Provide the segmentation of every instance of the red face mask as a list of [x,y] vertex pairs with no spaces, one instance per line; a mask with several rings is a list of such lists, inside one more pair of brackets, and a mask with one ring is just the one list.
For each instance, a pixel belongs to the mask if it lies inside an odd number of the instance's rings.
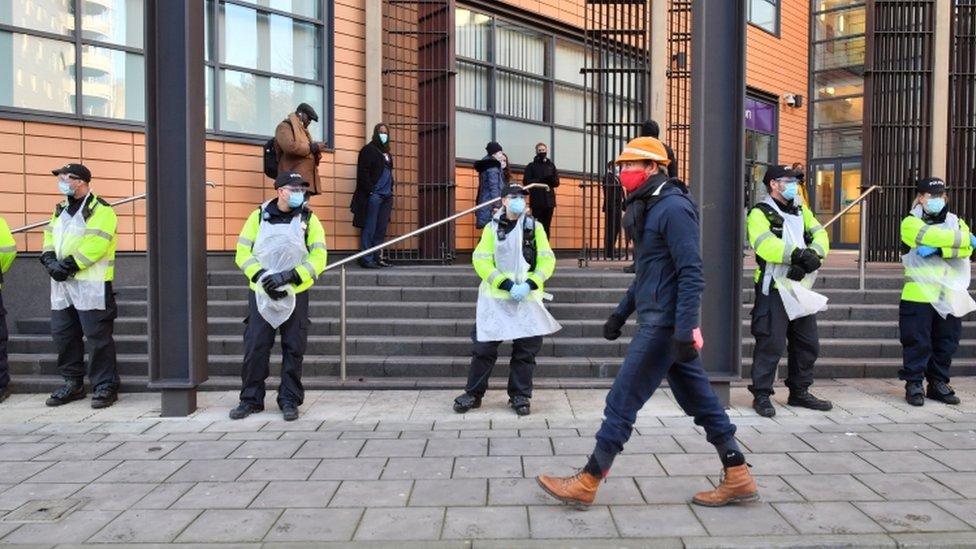
[[622,186],[629,194],[635,191],[643,185],[647,178],[646,171],[639,169],[632,169],[630,170],[621,171],[619,177]]

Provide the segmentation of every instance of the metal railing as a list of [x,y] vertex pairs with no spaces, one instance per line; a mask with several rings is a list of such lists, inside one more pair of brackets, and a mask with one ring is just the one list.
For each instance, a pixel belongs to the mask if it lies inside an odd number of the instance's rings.
[[[468,209],[395,238],[326,266],[323,273],[339,268],[340,272],[340,370],[340,379],[345,382],[347,375],[347,299],[346,294],[347,290],[346,265],[352,262],[373,254],[408,239],[412,238],[449,223],[485,207],[491,206],[501,201],[505,197],[499,197],[480,204]],[[525,189],[540,188],[551,190],[547,184],[535,183],[524,186]]]
[[865,190],[858,198],[853,201],[823,225],[825,229],[829,227],[856,206],[861,205],[859,213],[860,234],[858,252],[859,278],[859,288],[862,292],[865,288],[866,267],[867,225],[867,204],[866,200],[874,191],[883,191],[882,186],[874,185]]
[[[50,223],[50,219],[46,219],[44,220],[33,223],[16,228],[11,231],[12,234],[16,234],[29,231],[35,229],[48,225]],[[114,207],[134,202],[146,198],[147,194],[145,193],[140,193],[108,204],[113,207]],[[210,181],[206,181],[205,185],[211,188],[216,188],[216,184]]]

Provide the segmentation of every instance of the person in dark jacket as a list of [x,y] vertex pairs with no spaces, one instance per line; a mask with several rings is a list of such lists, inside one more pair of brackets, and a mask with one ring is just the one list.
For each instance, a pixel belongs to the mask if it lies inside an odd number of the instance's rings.
[[604,176],[603,183],[604,198],[603,209],[605,216],[605,251],[606,259],[620,259],[614,254],[619,254],[617,243],[622,226],[622,221],[624,197],[623,190],[616,174],[614,162],[610,161],[607,166],[607,170]]
[[[642,123],[640,137],[651,137],[660,140],[660,128],[658,123],[653,120],[648,120]],[[667,170],[668,176],[674,178],[679,178],[678,165],[675,153],[670,146],[662,142],[667,154],[669,162]]]
[[[384,242],[393,204],[394,177],[393,172],[393,158],[390,152],[389,131],[385,123],[375,125],[371,141],[361,149],[357,162],[357,183],[350,207],[353,217],[353,225],[361,230],[361,249],[366,250]],[[373,269],[393,266],[377,252],[358,261],[363,268]]]
[[536,155],[531,163],[527,165],[523,177],[523,187],[535,183],[545,183],[550,189],[534,188],[529,190],[532,214],[542,225],[548,237],[552,238],[551,224],[556,204],[556,197],[555,190],[559,185],[559,177],[557,168],[548,157],[548,148],[546,144],[541,142],[536,145]]
[[668,159],[665,148],[656,138],[642,137],[630,141],[618,159],[621,183],[627,193],[624,227],[635,242],[637,270],[635,278],[623,299],[604,327],[604,337],[609,340],[617,339],[627,318],[636,310],[638,314],[638,328],[629,345],[626,357],[607,397],[603,422],[596,436],[596,447],[582,470],[570,477],[538,476],[537,481],[548,494],[566,503],[589,505],[594,499],[601,480],[607,476],[616,455],[620,453],[631,435],[637,414],[665,378],[681,408],[704,428],[707,440],[716,448],[725,470],[718,488],[698,493],[691,501],[703,506],[719,506],[758,499],[758,492],[747,463],[734,437],[736,430],[711,386],[698,354],[702,346],[699,313],[704,282],[699,244],[700,236],[699,213],[684,184],[667,176]]
[[[476,201],[479,204],[500,197],[502,190],[508,183],[510,174],[507,161],[507,157],[504,153],[501,145],[493,141],[486,145],[487,156],[475,163],[475,168],[479,176],[479,184]],[[493,213],[497,206],[480,208],[476,213],[476,227],[481,230],[491,222]]]

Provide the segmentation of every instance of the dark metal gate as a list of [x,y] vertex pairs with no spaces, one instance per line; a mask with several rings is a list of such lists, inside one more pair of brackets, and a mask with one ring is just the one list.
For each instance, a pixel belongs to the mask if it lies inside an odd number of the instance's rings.
[[950,83],[948,177],[952,210],[968,221],[972,221],[976,215],[976,0],[956,0],[953,7],[951,28],[952,32],[950,67]]
[[581,267],[594,260],[630,259],[631,250],[621,230],[622,190],[610,164],[629,139],[638,135],[641,123],[648,118],[650,83],[650,64],[649,37],[651,6],[647,0],[586,0],[584,16],[585,62],[582,72],[585,77],[585,124],[587,136],[584,143],[584,180],[582,184],[583,212],[583,239],[580,260]]
[[685,181],[690,181],[691,177],[689,169],[691,128],[690,119],[691,89],[691,54],[692,36],[691,32],[692,6],[691,0],[672,0],[669,5],[669,30],[668,49],[669,55],[667,108],[668,112],[667,142],[675,152],[679,166],[679,176]]
[[[453,107],[455,102],[454,73],[454,0],[383,0],[383,120],[389,127],[392,153],[396,162],[396,183],[394,209],[387,238],[398,236],[447,217],[454,213],[455,160]],[[456,255],[455,232],[452,224],[447,224],[394,247],[388,254],[391,259],[415,262],[451,262]]]
[[930,154],[932,143],[933,36],[935,23],[935,0],[869,0],[867,4],[867,38],[864,125],[865,130],[864,149],[865,169],[864,186],[881,185],[885,192],[872,198],[871,214],[868,226],[868,261],[897,261],[900,255],[900,222],[909,210],[914,196],[914,181],[931,170]]

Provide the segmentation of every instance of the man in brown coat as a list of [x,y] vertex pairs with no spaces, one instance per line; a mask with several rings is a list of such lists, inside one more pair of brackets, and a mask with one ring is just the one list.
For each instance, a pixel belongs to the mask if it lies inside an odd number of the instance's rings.
[[325,147],[322,143],[313,141],[307,128],[312,121],[318,121],[318,116],[314,109],[306,103],[300,103],[295,112],[291,114],[276,127],[275,138],[278,160],[278,174],[290,171],[298,172],[309,185],[309,194],[320,194],[319,188],[318,165]]

